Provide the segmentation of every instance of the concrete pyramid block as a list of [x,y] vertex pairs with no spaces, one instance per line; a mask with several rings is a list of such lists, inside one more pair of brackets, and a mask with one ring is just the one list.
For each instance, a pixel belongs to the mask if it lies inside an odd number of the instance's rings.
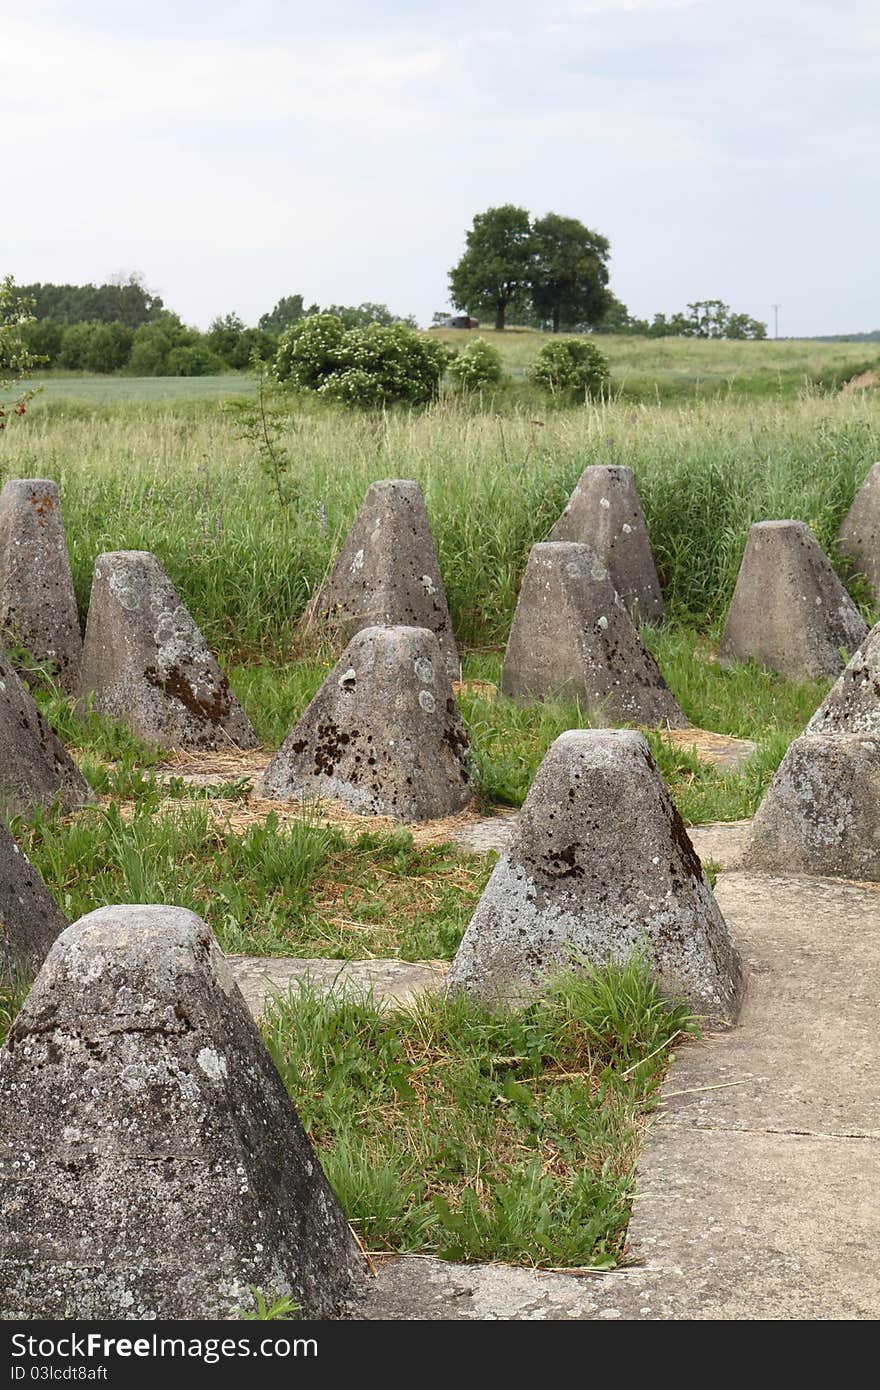
[[28,815],[38,808],[46,809],[56,802],[65,813],[73,812],[93,798],[87,782],[36,705],[32,697],[5,656],[0,655],[0,814],[7,816]]
[[764,870],[880,882],[880,739],[856,733],[806,733],[792,743],[754,818],[744,858],[748,866]]
[[844,733],[865,734],[880,738],[880,624],[876,624],[846,667],[822,704],[808,723],[806,733]]
[[361,1285],[364,1262],[281,1080],[208,926],[185,909],[156,906],[104,907],[79,920],[56,940],[0,1054],[0,1177],[4,1191],[4,1218],[0,1232],[0,1316],[7,1318],[146,1319],[227,1319],[240,1307],[253,1307],[249,1286],[293,1295],[308,1319],[337,1315]]
[[720,663],[753,660],[793,680],[837,675],[845,664],[840,652],[853,653],[869,630],[806,523],[784,520],[759,522],[751,527],[719,650]]
[[95,712],[125,721],[138,736],[166,747],[190,749],[253,748],[260,743],[250,722],[231,690],[228,682],[157,557],[144,551],[123,551],[100,554],[95,565],[78,694],[83,702],[91,696]]
[[880,462],[876,462],[870,469],[864,482],[842,524],[839,534],[840,549],[851,561],[856,571],[865,575],[876,599],[880,604]]
[[341,658],[268,767],[257,791],[271,797],[304,799],[317,796],[337,799],[357,814],[391,816],[408,823],[444,817],[465,809],[472,797],[469,746],[437,639],[425,628],[392,626],[364,628],[351,639]]
[[307,621],[318,621],[344,643],[363,627],[381,625],[407,625],[427,628],[436,635],[451,679],[458,679],[460,664],[424,498],[418,482],[407,480],[382,480],[370,485],[328,578],[307,611]]
[[568,503],[547,539],[552,542],[576,542],[590,545],[609,572],[613,584],[630,614],[638,621],[657,623],[662,621],[665,609],[644,515],[632,468],[623,466],[594,465],[585,469]]
[[549,541],[532,547],[517,603],[503,665],[501,685],[504,694],[517,699],[575,698],[609,723],[630,723],[652,726],[686,727],[686,720],[614,588],[610,576],[591,546]]
[[625,730],[580,730],[563,733],[549,749],[524,805],[513,844],[496,865],[448,975],[449,989],[489,1002],[515,1003],[538,994],[546,977],[580,961],[600,966],[643,950],[665,994],[685,1000],[712,1025],[729,1025],[737,1016],[742,986],[740,962],[699,860],[641,733]]
[[0,494],[0,630],[7,646],[25,647],[37,660],[51,665],[62,688],[72,692],[76,687],[82,655],[82,639],[57,484],[50,479],[14,479],[7,482]]
[[0,979],[11,980],[21,976],[32,977],[39,968],[56,937],[68,926],[67,920],[36,870],[4,824],[0,821]]

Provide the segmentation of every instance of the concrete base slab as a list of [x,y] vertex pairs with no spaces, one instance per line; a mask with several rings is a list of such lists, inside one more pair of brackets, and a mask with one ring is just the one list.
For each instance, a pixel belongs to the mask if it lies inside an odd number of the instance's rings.
[[370,1283],[365,1299],[354,1310],[354,1318],[369,1320],[573,1320],[616,1319],[622,1316],[648,1316],[651,1310],[642,1292],[652,1281],[643,1271],[576,1274],[538,1271],[498,1264],[458,1264],[428,1257],[403,1257],[379,1264],[376,1280]]
[[747,968],[746,998],[737,1028],[699,1043],[681,1046],[640,1159],[637,1196],[628,1234],[635,1267],[602,1275],[543,1274],[501,1266],[466,1266],[405,1258],[383,1266],[355,1317],[400,1319],[865,1320],[880,1316],[880,1182],[880,1072],[876,1042],[876,983],[880,969],[880,887],[832,880],[735,872],[720,875],[715,893]]
[[[651,1133],[640,1167],[640,1194],[629,1233],[635,1257],[643,1261],[643,1302],[652,1312],[623,1315],[667,1320],[872,1319],[880,1315],[880,1267],[876,1254],[880,1228],[880,1194],[876,1180],[878,1155],[876,1142],[787,1133],[732,1131],[724,1129],[668,1128],[658,1124]],[[673,1070],[669,1088],[682,1078]]]
[[694,727],[680,729],[669,729],[662,732],[664,741],[679,749],[691,752],[702,762],[713,765],[723,770],[738,770],[756,751],[757,745],[753,740],[741,739]]
[[751,823],[750,819],[724,823],[709,823],[702,825],[688,827],[688,835],[703,864],[712,863],[722,870],[732,870],[740,865],[748,840]]
[[670,1076],[663,1123],[697,1127],[778,1131],[826,1136],[862,1135],[880,1139],[880,1052],[877,1045],[877,983],[880,978],[880,885],[859,885],[832,879],[736,872],[719,875],[715,894],[747,971],[747,984],[738,1027],[723,1038],[683,1047]]
[[[688,828],[688,834],[702,862],[711,862],[723,869],[731,869],[739,865],[747,840],[751,821],[744,820],[727,823],[714,823]],[[450,834],[449,839],[471,853],[505,852],[511,845],[519,823],[518,812],[510,811],[495,816],[481,818],[465,824]]]
[[412,1003],[419,993],[439,988],[449,968],[448,961],[407,962],[395,959],[377,959],[360,961],[314,958],[251,957],[231,954],[226,957],[249,1008],[256,1019],[262,1016],[270,999],[285,996],[305,982],[318,993],[343,992],[362,998],[371,995],[383,1009],[400,1008]]

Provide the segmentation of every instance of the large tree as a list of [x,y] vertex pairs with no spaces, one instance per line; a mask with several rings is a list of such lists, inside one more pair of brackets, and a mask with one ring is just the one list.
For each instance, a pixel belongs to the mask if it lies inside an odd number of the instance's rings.
[[494,311],[496,330],[504,330],[507,308],[513,303],[524,301],[529,287],[532,258],[532,233],[529,213],[525,209],[507,204],[476,215],[466,237],[466,250],[458,263],[449,273],[451,297],[455,307],[471,314]]
[[554,334],[559,332],[562,324],[572,328],[591,327],[600,322],[609,304],[607,263],[610,247],[607,239],[574,218],[549,213],[534,222],[532,233],[532,265],[530,273],[530,291],[533,307],[540,318],[551,321]]

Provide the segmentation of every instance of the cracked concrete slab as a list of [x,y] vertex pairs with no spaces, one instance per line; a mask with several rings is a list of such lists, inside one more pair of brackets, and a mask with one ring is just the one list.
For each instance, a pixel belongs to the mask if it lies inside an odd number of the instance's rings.
[[630,1315],[622,1310],[635,1308],[646,1318],[651,1310],[644,1294],[651,1284],[642,1271],[574,1274],[542,1271],[497,1264],[458,1264],[434,1258],[404,1256],[379,1265],[377,1279],[369,1284],[366,1296],[353,1315],[361,1320],[611,1320]]
[[249,1008],[256,1019],[262,1016],[270,998],[286,996],[305,982],[319,993],[345,993],[360,998],[373,997],[383,1009],[400,1008],[412,1003],[419,993],[439,988],[449,967],[448,961],[407,962],[395,959],[376,959],[361,961],[314,958],[253,957],[229,954],[226,958]]

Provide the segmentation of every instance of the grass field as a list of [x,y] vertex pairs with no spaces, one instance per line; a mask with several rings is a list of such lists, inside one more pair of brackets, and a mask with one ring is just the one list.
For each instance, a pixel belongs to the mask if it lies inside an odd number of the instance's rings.
[[[875,393],[793,389],[794,378],[843,369],[849,345],[636,343],[606,342],[616,366],[660,384],[665,372],[718,384],[720,392],[628,400],[561,409],[492,408],[446,396],[427,412],[358,417],[290,402],[282,439],[292,461],[279,497],[223,403],[248,385],[242,378],[162,381],[60,379],[0,437],[0,482],[14,476],[51,476],[60,483],[78,598],[84,618],[95,556],[105,549],[142,548],[156,552],[218,655],[267,748],[276,747],[319,686],[330,654],[305,643],[296,626],[371,481],[383,477],[417,477],[425,492],[467,679],[495,681],[529,546],[546,536],[584,466],[625,462],[634,467],[670,612],[666,628],[646,634],[669,684],[693,724],[757,740],[757,753],[740,772],[724,774],[650,736],[661,770],[687,823],[751,815],[774,768],[823,696],[822,683],[796,685],[746,665],[722,671],[712,657],[751,521],[772,517],[805,519],[834,560],[837,527],[870,465],[880,456],[880,404]],[[571,986],[517,1022],[436,1003],[392,1022],[368,1006],[335,1010],[311,998],[267,1020],[267,1038],[314,1135],[347,1211],[372,1246],[557,1265],[619,1260],[639,1135],[683,1018],[664,1009],[636,965],[630,975]],[[107,902],[175,902],[204,914],[226,950],[262,954],[451,958],[490,870],[492,857],[465,854],[453,846],[417,844],[407,831],[235,817],[248,795],[236,778],[205,793],[157,780],[158,753],[117,726],[77,715],[60,695],[41,689],[39,699],[103,800],[74,817],[40,816],[12,827],[71,919]],[[520,804],[553,737],[588,720],[578,706],[550,704],[526,709],[473,692],[462,697],[484,809]],[[510,333],[502,345],[511,367],[525,366],[536,335]],[[724,385],[733,372],[745,389],[757,362],[762,387],[741,398]],[[851,589],[870,620],[877,618],[857,581]]]
[[[709,398],[790,398],[808,387],[834,388],[866,370],[880,370],[880,344],[801,340],[733,341],[598,335],[594,340],[610,362],[612,398],[636,403],[691,402]],[[38,374],[33,381],[43,389],[31,408],[38,411],[65,405],[177,404],[253,395],[254,381],[246,374],[182,378],[138,378],[53,372]],[[430,336],[460,350],[476,337],[482,337],[500,351],[508,381],[491,396],[491,408],[505,412],[530,407],[547,410],[548,400],[528,384],[528,371],[549,335],[515,326],[500,333],[490,327],[469,333],[452,330],[431,330]]]

